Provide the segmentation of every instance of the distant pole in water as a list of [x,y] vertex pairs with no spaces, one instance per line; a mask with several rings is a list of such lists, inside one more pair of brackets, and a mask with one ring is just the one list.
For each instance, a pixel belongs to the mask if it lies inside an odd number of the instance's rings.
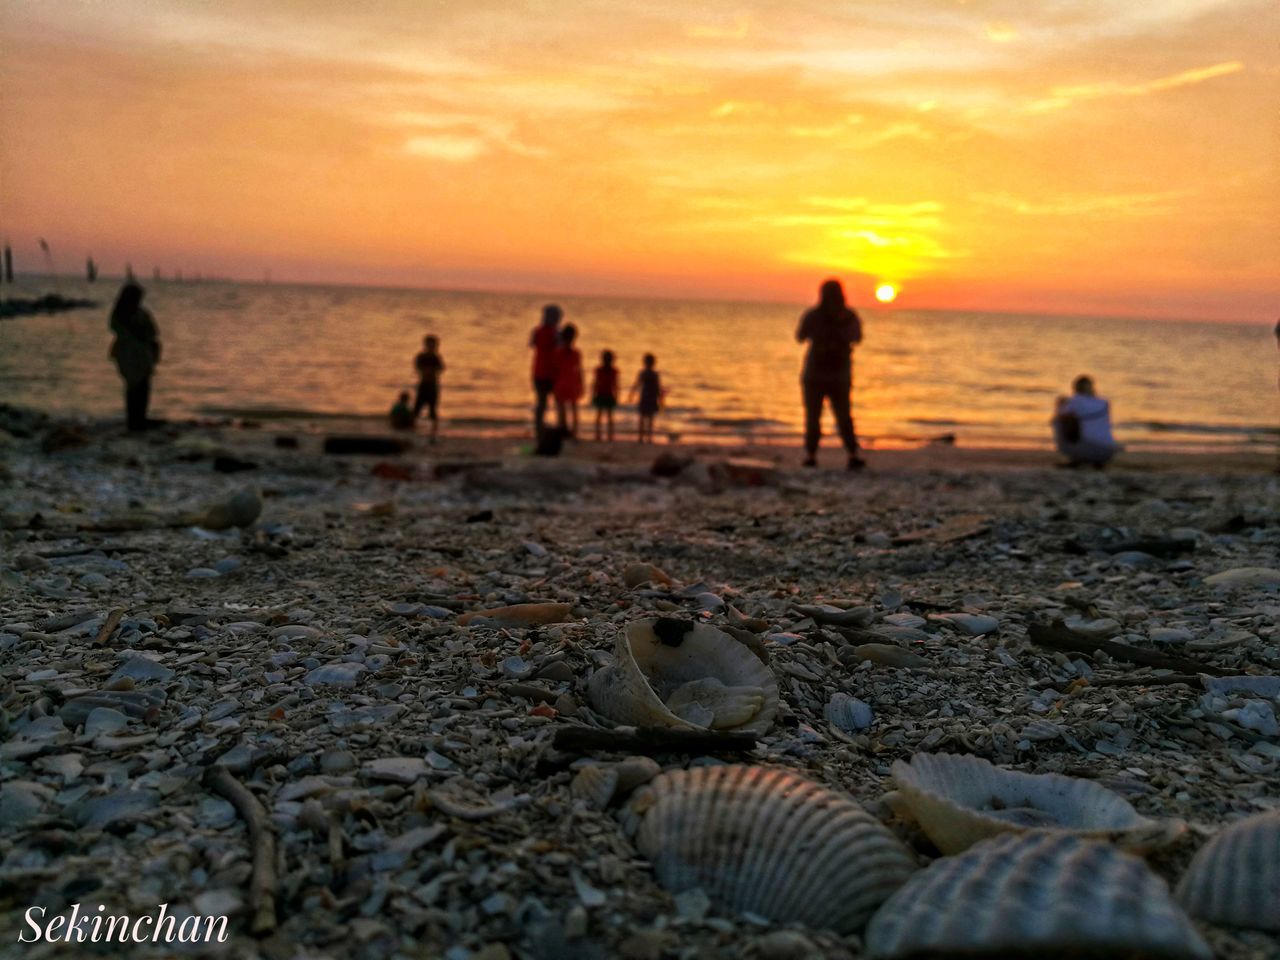
[[11,284],[14,282],[13,260],[11,247],[6,242],[3,252],[3,277],[5,281]]
[[132,282],[136,280],[132,266],[130,262],[126,262],[125,269],[125,277],[126,281]]
[[56,273],[55,267],[51,252],[50,246],[44,238],[38,238],[38,243],[41,249],[44,259],[46,270],[50,273]]
[[157,281],[161,280],[161,269],[156,265],[153,269],[153,279]]
[[96,281],[98,273],[97,267],[91,256],[88,256],[86,262],[86,273],[88,282],[92,283]]

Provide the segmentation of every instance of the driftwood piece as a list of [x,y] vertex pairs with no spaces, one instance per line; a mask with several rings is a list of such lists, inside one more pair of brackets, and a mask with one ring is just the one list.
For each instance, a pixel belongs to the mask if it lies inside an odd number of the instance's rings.
[[94,643],[95,646],[101,646],[107,644],[122,620],[125,612],[123,609],[118,608],[111,611],[99,632],[95,638]]
[[259,800],[223,766],[212,766],[205,773],[205,783],[230,802],[247,824],[249,840],[253,852],[250,884],[251,932],[256,935],[270,934],[276,929],[275,891],[277,886],[276,871],[276,845],[275,836],[266,812]]
[[616,751],[645,754],[666,753],[699,753],[744,752],[753,749],[757,741],[755,734],[728,732],[716,732],[647,727],[606,730],[581,726],[566,726],[556,730],[552,744],[554,749],[568,752],[583,753],[598,751]]
[[1217,676],[1225,675],[1223,670],[1194,659],[1164,654],[1109,640],[1091,639],[1077,635],[1059,620],[1049,624],[1032,622],[1028,627],[1029,638],[1037,645],[1061,651],[1090,655],[1100,651],[1113,658],[1158,669],[1165,669],[1192,675],[1202,673]]

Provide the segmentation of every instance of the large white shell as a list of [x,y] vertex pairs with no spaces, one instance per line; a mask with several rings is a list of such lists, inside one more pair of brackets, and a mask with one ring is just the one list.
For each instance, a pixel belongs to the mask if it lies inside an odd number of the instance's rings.
[[1280,811],[1268,811],[1238,821],[1217,834],[1197,852],[1177,889],[1178,900],[1193,916],[1221,925],[1280,931]]
[[1109,839],[1129,849],[1145,849],[1168,843],[1186,827],[1180,821],[1157,821],[1142,816],[1124,798],[1093,782],[1056,774],[1032,774],[1001,769],[978,757],[941,754],[916,754],[910,762],[896,761],[890,769],[903,801],[918,824],[943,854],[957,854],[983,839],[1003,833],[1050,829],[1098,839]]
[[778,684],[771,670],[742,643],[712,626],[662,618],[637,621],[628,625],[615,644],[614,662],[593,674],[587,688],[593,706],[610,719],[628,725],[763,732],[769,727],[778,709]]
[[960,856],[941,858],[914,876],[887,901],[870,921],[865,940],[868,953],[877,960],[924,956],[1004,957],[1085,956],[1134,956],[1207,960],[1213,955],[1170,895],[1167,885],[1138,858],[1101,843],[1058,832],[1040,831],[1018,836],[1006,835],[981,843]]
[[701,887],[716,906],[729,913],[749,913],[781,922],[794,922],[848,933],[860,929],[877,906],[917,868],[913,855],[891,832],[850,799],[786,770],[733,764],[664,773],[634,794],[623,819],[639,851],[653,863],[657,882],[674,894]]

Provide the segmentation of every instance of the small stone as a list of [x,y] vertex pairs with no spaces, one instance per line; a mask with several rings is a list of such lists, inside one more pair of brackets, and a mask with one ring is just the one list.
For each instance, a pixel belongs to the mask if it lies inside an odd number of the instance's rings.
[[389,757],[367,761],[361,768],[363,774],[372,780],[411,784],[427,775],[428,769],[426,761],[416,757]]
[[1188,630],[1176,628],[1151,628],[1148,633],[1149,639],[1154,643],[1168,645],[1183,645],[1194,639],[1194,634]]
[[893,644],[867,643],[852,648],[852,654],[855,658],[888,667],[906,669],[924,669],[930,666],[929,660]]
[[772,960],[817,960],[825,955],[814,942],[798,932],[787,930],[777,930],[764,935],[755,941],[758,956]]
[[319,765],[322,773],[331,775],[348,773],[356,768],[356,759],[354,753],[348,750],[326,750],[320,757]]
[[71,816],[83,829],[100,830],[117,823],[134,820],[159,805],[160,795],[152,790],[132,790],[125,788],[106,795],[81,802],[69,810]]
[[1205,578],[1205,583],[1209,586],[1238,588],[1243,587],[1262,587],[1280,585],[1280,570],[1271,568],[1259,567],[1244,567],[1230,569]]
[[307,673],[305,681],[310,686],[334,686],[350,688],[356,686],[361,676],[367,669],[364,664],[355,662],[342,662],[324,665],[314,669]]
[[215,569],[204,567],[196,567],[187,571],[186,576],[191,579],[211,579],[220,577],[219,572]]
[[1099,640],[1111,638],[1121,631],[1121,624],[1115,620],[1110,618],[1088,619],[1078,616],[1066,618],[1065,625],[1068,630],[1080,637],[1091,640]]
[[221,575],[228,575],[235,572],[241,568],[243,564],[239,558],[231,556],[227,556],[220,559],[214,564],[213,569]]
[[109,684],[126,679],[136,682],[154,681],[163,683],[169,681],[176,675],[175,671],[142,654],[131,653],[109,679]]
[[84,731],[87,736],[95,737],[101,734],[110,734],[122,729],[128,725],[129,719],[122,713],[112,708],[100,707],[92,710],[85,719]]
[[938,614],[930,619],[944,622],[954,627],[962,634],[975,637],[995,633],[999,627],[999,621],[995,618],[990,616],[960,613]]
[[681,919],[691,922],[698,923],[705,919],[710,909],[711,904],[708,895],[702,888],[698,887],[676,894],[674,900],[677,913]]

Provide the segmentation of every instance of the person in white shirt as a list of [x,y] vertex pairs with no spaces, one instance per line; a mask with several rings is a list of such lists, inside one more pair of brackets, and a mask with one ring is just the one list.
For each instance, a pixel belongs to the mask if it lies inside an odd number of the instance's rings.
[[1073,396],[1059,398],[1051,421],[1057,450],[1068,459],[1068,466],[1075,467],[1087,464],[1101,470],[1122,448],[1112,437],[1110,409],[1107,401],[1096,395],[1092,378],[1082,375],[1073,381]]

